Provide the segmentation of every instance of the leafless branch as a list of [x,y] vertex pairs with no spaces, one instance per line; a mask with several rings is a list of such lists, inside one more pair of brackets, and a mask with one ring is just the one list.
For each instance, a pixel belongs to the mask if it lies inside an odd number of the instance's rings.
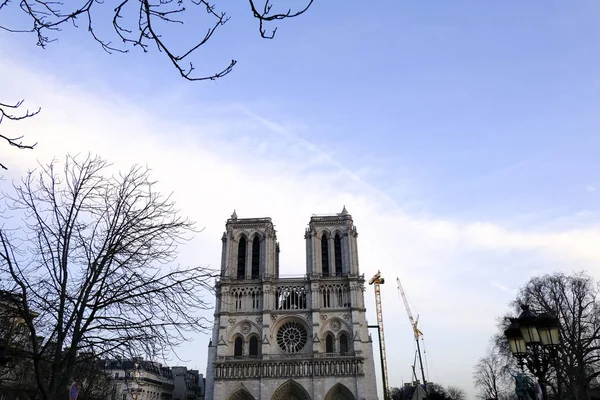
[[[301,15],[307,11],[313,3],[314,0],[309,0],[304,8],[297,11],[292,11],[292,9],[288,9],[284,12],[276,12],[272,13],[273,3],[269,0],[264,0],[264,4],[260,7],[256,7],[257,1],[253,0],[249,0],[250,6],[254,16],[259,20],[259,30],[261,37],[268,39],[273,39],[278,28],[274,28],[269,34],[264,27],[265,24],[273,21],[296,17]],[[258,9],[261,8],[261,11]]]
[[[23,113],[19,113],[18,110],[22,105],[24,100],[21,100],[13,104],[0,103],[0,124],[3,122],[4,118],[14,121],[22,120],[34,116],[40,112],[40,109],[32,112],[28,109]],[[0,139],[5,141],[11,146],[13,146],[19,149],[33,149],[37,143],[29,144],[22,143],[23,136],[10,136],[0,133]],[[0,168],[7,170],[6,166],[0,162]],[[0,5],[0,10],[1,8],[4,3]]]
[[[210,40],[218,29],[227,23],[229,16],[224,12],[218,11],[215,5],[206,0],[181,0],[175,1],[153,0],[121,0],[112,11],[112,28],[122,45],[115,44],[105,39],[103,34],[98,34],[94,21],[102,23],[101,11],[96,11],[106,3],[96,0],[80,0],[67,3],[50,0],[20,0],[20,9],[30,18],[31,26],[25,29],[5,26],[0,27],[10,32],[27,32],[37,35],[37,44],[44,48],[56,39],[52,38],[64,23],[71,23],[77,27],[77,21],[83,20],[90,35],[108,53],[116,52],[127,53],[128,45],[141,48],[145,53],[153,43],[160,52],[164,53],[183,78],[194,81],[213,80],[223,77],[231,72],[237,61],[233,59],[220,70],[212,73],[197,74],[195,65],[189,58],[201,47]],[[278,20],[297,17],[307,11],[315,0],[306,0],[307,4],[298,10],[287,9],[282,12],[273,12],[273,2],[267,0],[259,6],[256,0],[249,0],[253,16],[259,20],[259,33],[264,38],[273,39],[277,28],[267,33],[265,24]],[[182,51],[174,50],[182,42],[180,38],[168,41],[162,23],[184,25],[184,17],[197,15],[192,10],[198,7],[203,8],[210,21],[200,20],[198,25],[206,23],[206,29],[198,28],[194,34],[195,38],[189,38],[192,44]],[[5,0],[0,6],[0,10],[9,3]]]

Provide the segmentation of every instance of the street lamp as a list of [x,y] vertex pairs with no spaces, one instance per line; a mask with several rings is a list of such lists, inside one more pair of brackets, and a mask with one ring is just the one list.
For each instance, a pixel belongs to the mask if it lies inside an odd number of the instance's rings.
[[[511,318],[511,323],[504,332],[512,354],[516,357],[521,368],[525,365],[537,378],[541,388],[544,400],[547,400],[547,391],[545,383],[545,378],[548,368],[548,364],[553,357],[556,361],[556,351],[560,343],[559,322],[557,318],[548,313],[542,313],[538,315],[529,309],[529,305],[521,305],[522,312],[518,318]],[[557,367],[557,383],[560,383],[560,379]],[[557,393],[560,393],[560,385]]]
[[516,319],[512,319],[510,325],[505,331],[505,335],[507,338],[511,352],[520,362],[527,353],[526,344],[523,338],[522,334]]

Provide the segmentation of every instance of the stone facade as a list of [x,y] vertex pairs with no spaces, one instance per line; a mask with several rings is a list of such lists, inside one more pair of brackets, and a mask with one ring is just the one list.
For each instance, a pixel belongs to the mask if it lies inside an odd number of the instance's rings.
[[183,366],[175,366],[171,368],[174,384],[172,400],[204,400],[204,378],[202,374],[199,374],[199,370],[188,369]]
[[368,332],[364,301],[365,281],[359,270],[357,247],[357,232],[351,216],[344,208],[340,214],[312,217],[306,230],[306,274],[302,276],[279,278],[279,246],[271,218],[238,218],[235,212],[227,222],[223,238],[221,276],[216,285],[215,322],[209,347],[206,386],[206,400],[286,399],[367,400],[377,399],[376,385],[371,338]]
[[105,369],[106,373],[112,376],[116,394],[118,399],[127,400],[172,400],[174,385],[172,372],[170,368],[161,364],[144,360],[140,358],[135,358],[131,360],[113,360],[105,362]]

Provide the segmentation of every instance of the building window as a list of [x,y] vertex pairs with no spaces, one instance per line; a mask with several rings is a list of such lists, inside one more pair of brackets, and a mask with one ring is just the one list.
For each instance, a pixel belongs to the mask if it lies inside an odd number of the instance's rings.
[[344,333],[340,335],[340,353],[343,354],[347,353],[348,351],[348,338],[346,334]]
[[260,295],[261,294],[256,291],[253,291],[251,295],[252,299],[252,308],[254,309],[258,309],[260,305],[259,306]]
[[277,309],[307,309],[307,292],[305,287],[301,286],[292,286],[290,287],[277,287],[275,296],[276,305]]
[[327,333],[325,343],[326,341],[326,353],[333,353],[334,351],[334,343],[333,336],[330,334],[328,334]]
[[235,302],[235,310],[241,310],[242,308],[243,292],[239,291],[234,291],[233,294]]
[[323,276],[329,276],[329,256],[328,239],[324,234],[321,240],[322,263],[322,272]]
[[279,347],[284,351],[288,353],[296,353],[302,350],[305,346],[307,342],[308,333],[303,325],[295,321],[291,321],[283,324],[279,329],[276,337]]
[[250,338],[249,345],[249,355],[252,356],[257,356],[258,354],[258,341],[257,337],[254,336]]
[[243,353],[243,342],[241,337],[237,337],[235,340],[234,345],[234,356],[237,357],[241,357]]
[[258,279],[259,277],[259,273],[260,251],[260,242],[258,236],[256,236],[253,241],[252,248],[252,270],[251,268],[252,275],[252,279]]
[[240,279],[244,279],[245,277],[246,265],[246,250],[247,244],[246,240],[243,236],[239,241],[238,250],[238,257],[237,274],[237,278]]
[[342,264],[342,258],[341,239],[339,235],[340,234],[336,234],[334,240],[334,246],[335,264],[335,268],[336,276],[342,276],[343,271]]
[[330,296],[330,294],[328,290],[326,288],[323,292],[323,307],[326,308],[327,308],[331,307]]

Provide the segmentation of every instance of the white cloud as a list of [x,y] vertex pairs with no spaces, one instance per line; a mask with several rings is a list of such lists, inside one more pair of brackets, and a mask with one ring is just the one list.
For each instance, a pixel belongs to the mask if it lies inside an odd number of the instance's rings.
[[[33,119],[14,124],[3,124],[2,129],[40,143],[35,151],[3,150],[2,159],[10,168],[5,179],[16,178],[39,160],[44,162],[67,153],[98,153],[122,169],[136,163],[149,164],[163,191],[172,191],[181,209],[206,229],[182,250],[182,262],[206,264],[219,268],[220,240],[225,221],[235,208],[240,217],[269,216],[273,218],[281,245],[282,273],[302,273],[305,269],[303,231],[312,213],[338,213],[345,204],[358,225],[360,265],[367,278],[379,270],[388,278],[383,293],[391,385],[399,386],[402,378],[409,380],[414,353],[411,328],[393,279],[400,275],[408,295],[420,313],[421,326],[427,342],[431,379],[471,387],[471,367],[484,351],[489,336],[495,329],[495,318],[504,311],[514,292],[531,275],[556,269],[587,269],[598,276],[600,261],[600,229],[594,228],[547,232],[528,227],[511,229],[486,221],[456,221],[446,218],[418,218],[406,214],[393,198],[372,186],[350,167],[342,165],[326,152],[298,136],[289,128],[236,105],[200,111],[187,121],[171,121],[164,110],[147,110],[113,93],[82,85],[70,86],[38,71],[31,72],[4,61],[0,68],[0,86],[7,98],[24,98],[43,106],[42,113]],[[205,369],[207,336],[200,336],[182,352],[191,360],[190,366]],[[372,287],[366,293],[371,321],[375,320]]]

